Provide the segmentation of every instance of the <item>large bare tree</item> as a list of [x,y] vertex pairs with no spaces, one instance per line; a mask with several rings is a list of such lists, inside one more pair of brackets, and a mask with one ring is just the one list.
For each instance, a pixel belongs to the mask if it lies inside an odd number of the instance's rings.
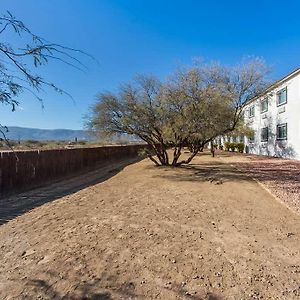
[[[175,72],[168,81],[162,83],[152,76],[139,76],[132,83],[120,86],[118,94],[108,93],[100,94],[98,101],[92,108],[92,112],[88,124],[91,129],[106,135],[120,134],[124,133],[136,135],[151,147],[155,155],[154,157],[149,151],[148,157],[157,165],[168,165],[177,166],[189,163],[204,146],[218,136],[230,133],[243,124],[241,116],[243,107],[247,100],[255,96],[265,88],[265,77],[268,71],[265,65],[259,58],[244,62],[237,67],[225,67],[218,64],[198,65]],[[179,161],[182,150],[186,145],[191,151],[190,156],[184,160]],[[170,148],[172,148],[172,157],[170,157]]]

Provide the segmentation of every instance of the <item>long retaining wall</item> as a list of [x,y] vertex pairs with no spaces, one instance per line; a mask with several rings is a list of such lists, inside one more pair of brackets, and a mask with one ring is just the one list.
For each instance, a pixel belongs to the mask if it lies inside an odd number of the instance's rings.
[[51,150],[18,151],[14,152],[0,152],[0,198],[12,192],[17,192],[25,190],[48,183],[73,174],[76,174],[85,170],[96,168],[99,164],[126,158],[136,157],[140,149],[147,147],[146,145],[128,145],[124,146],[110,146],[90,148],[63,149]]

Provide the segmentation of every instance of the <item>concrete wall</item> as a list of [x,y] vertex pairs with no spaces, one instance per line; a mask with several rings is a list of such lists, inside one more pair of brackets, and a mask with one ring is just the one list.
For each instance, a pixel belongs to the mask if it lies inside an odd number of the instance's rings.
[[113,146],[89,148],[50,150],[23,151],[9,152],[0,152],[0,197],[12,192],[16,192],[26,190],[38,186],[75,174],[82,172],[89,169],[94,169],[101,164],[125,158],[136,157],[141,149],[147,147],[147,145],[130,145],[126,146]]

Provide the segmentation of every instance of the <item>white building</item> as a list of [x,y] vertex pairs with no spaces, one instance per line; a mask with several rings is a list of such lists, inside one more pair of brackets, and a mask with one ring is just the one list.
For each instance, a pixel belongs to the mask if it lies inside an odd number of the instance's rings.
[[254,154],[300,159],[300,68],[280,80],[271,85],[264,93],[257,97],[250,100],[246,105],[244,111],[244,118],[249,127],[253,129],[255,133],[253,139],[244,138],[246,152]]

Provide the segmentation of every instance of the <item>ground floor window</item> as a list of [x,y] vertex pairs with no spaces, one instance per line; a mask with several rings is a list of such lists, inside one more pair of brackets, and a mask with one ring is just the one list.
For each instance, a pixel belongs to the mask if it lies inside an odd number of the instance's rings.
[[286,140],[287,138],[287,123],[283,123],[285,124],[281,124],[277,125],[277,134],[276,136],[277,140]]
[[249,141],[250,143],[254,143],[255,139],[253,134],[252,136],[249,137]]
[[261,129],[261,142],[265,142],[268,141],[268,134],[269,130],[268,132],[268,127],[265,127]]

